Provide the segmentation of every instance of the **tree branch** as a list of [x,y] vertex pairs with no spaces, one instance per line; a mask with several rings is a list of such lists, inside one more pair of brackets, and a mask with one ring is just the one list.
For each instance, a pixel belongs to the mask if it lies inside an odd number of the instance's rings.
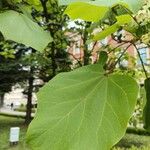
[[73,57],[78,63],[81,68],[82,66],[82,64],[72,53],[66,52]]
[[144,63],[141,56],[139,51],[137,47],[134,43],[132,43],[136,50],[141,62],[143,70],[145,74],[146,78],[148,78],[148,74],[145,68]]
[[[111,66],[107,67],[108,72],[105,74],[109,74],[112,73],[115,67],[123,56],[127,50],[132,44],[131,42],[124,50],[120,56],[115,63],[112,64],[114,65],[109,65]],[[109,71],[109,69],[110,69],[110,70]]]

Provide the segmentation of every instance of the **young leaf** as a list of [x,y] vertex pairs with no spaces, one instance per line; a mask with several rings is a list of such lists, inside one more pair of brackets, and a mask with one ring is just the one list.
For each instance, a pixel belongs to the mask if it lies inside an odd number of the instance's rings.
[[132,21],[132,17],[130,15],[126,14],[125,15],[121,15],[116,17],[118,25],[121,25],[119,26],[130,23]]
[[[110,1],[106,0],[94,0],[96,1],[88,0],[79,0],[81,1],[77,0],[59,0],[59,4],[62,5],[69,5],[69,8],[71,4],[72,6],[72,3],[77,3],[79,5],[81,4],[78,2],[85,2],[87,3],[96,5],[101,6],[110,7],[114,6],[118,4],[125,6],[129,9],[134,12],[136,12],[141,8],[143,4],[143,0],[108,0]],[[81,13],[79,18],[83,15],[83,13],[82,15]],[[74,9],[73,6],[72,9]],[[84,9],[86,9],[85,7]],[[77,6],[76,7],[77,9]]]
[[47,45],[48,43],[52,41],[52,39],[49,33],[45,31],[37,24],[31,20],[26,16],[17,12],[10,10],[12,11],[8,11],[1,13],[0,14],[0,30],[5,38],[6,39],[16,41],[16,42],[24,44],[33,48],[40,51],[44,49]]
[[138,90],[138,86],[135,80],[128,76],[124,75],[115,75],[105,76],[101,65],[96,64],[83,67],[71,72],[67,73],[62,73],[58,75],[53,79],[45,86],[41,90],[38,94],[38,110],[35,118],[31,124],[30,124],[27,136],[27,142],[33,150],[46,150],[50,149],[55,150],[108,150],[121,139],[124,134],[130,117],[133,112],[136,102]]
[[144,3],[144,1],[142,0],[120,0],[120,1],[125,3],[128,4],[128,5],[132,12],[133,11],[135,13],[139,11],[143,5]]
[[117,21],[116,23],[111,26],[110,26],[104,30],[95,35],[94,35],[93,39],[94,41],[101,40],[113,33],[117,31],[120,27],[121,26],[125,24],[130,23],[132,21],[132,17],[129,15],[121,15],[116,17]]
[[96,0],[92,3],[96,3],[100,5],[107,6],[111,7],[117,4],[119,4],[125,6],[131,10],[132,12],[136,12],[141,8],[143,4],[143,0]]
[[117,31],[118,30],[120,26],[116,23],[114,24],[113,25],[108,27],[104,30],[100,32],[95,35],[94,35],[93,39],[94,41],[101,40],[113,33]]
[[80,2],[75,2],[77,3],[73,3],[68,6],[65,11],[66,14],[69,15],[70,18],[73,19],[82,19],[86,21],[97,22],[102,19],[108,10],[109,8],[105,6],[92,5],[88,3]]
[[41,4],[40,0],[26,0],[28,4],[29,3],[31,5],[38,5],[36,6],[40,5],[41,5]]
[[150,78],[146,79],[144,84],[146,93],[146,104],[144,110],[144,128],[149,131],[150,131]]

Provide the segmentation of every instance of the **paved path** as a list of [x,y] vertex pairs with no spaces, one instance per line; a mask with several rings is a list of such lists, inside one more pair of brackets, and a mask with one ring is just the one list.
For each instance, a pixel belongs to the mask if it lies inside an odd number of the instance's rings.
[[[14,116],[18,117],[16,116],[21,117],[25,117],[26,113],[24,112],[15,111],[8,108],[0,108],[0,114],[3,115]],[[34,117],[35,113],[32,113],[32,117]]]

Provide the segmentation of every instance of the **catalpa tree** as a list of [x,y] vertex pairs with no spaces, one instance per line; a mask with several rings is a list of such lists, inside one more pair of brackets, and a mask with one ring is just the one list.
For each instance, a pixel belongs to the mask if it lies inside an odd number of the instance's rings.
[[[99,55],[100,59],[96,64],[88,65],[67,73],[61,73],[55,77],[42,88],[38,94],[38,110],[34,119],[29,127],[27,135],[27,142],[31,149],[40,150],[89,150],[108,150],[122,138],[126,130],[128,122],[134,110],[136,103],[139,90],[139,86],[135,79],[128,75],[126,75],[115,72],[116,65],[118,60],[113,65],[110,65],[107,51],[102,51]],[[148,90],[150,86],[150,80],[139,52],[136,43],[141,41],[143,33],[148,32],[149,31],[148,24],[141,24],[135,16],[136,12],[142,7],[142,0],[135,0],[131,1],[127,0],[115,0],[107,1],[101,0],[89,1],[81,0],[83,1],[69,0],[60,0],[58,5],[68,5],[65,12],[71,19],[82,19],[94,25],[94,28],[98,28],[99,26],[103,26],[103,30],[96,34],[92,34],[90,41],[101,40],[119,30],[125,30],[131,33],[133,37],[131,40],[123,40],[120,36],[118,41],[128,44],[125,50],[118,59],[120,59],[130,45],[134,46],[139,56],[146,77],[145,82],[145,87],[147,95],[147,102],[144,113],[145,119],[145,127],[148,131],[150,122],[148,117],[150,104],[149,106],[150,96]],[[31,46],[38,50],[40,50],[44,48],[50,40],[49,35],[38,26],[37,24],[29,22],[29,18],[17,12],[12,12],[8,11],[0,14],[0,19],[2,23],[0,29],[4,36],[4,37],[18,41]],[[13,38],[12,34],[13,27],[6,21],[10,20],[12,14],[20,20],[18,25],[22,22],[22,26],[27,25],[22,21],[28,21],[31,27],[27,35],[33,36],[34,35],[33,31],[42,35],[39,39],[36,35],[31,41],[27,41],[28,37],[23,40],[21,36]],[[32,4],[41,5],[41,4],[38,0],[34,0]],[[42,44],[42,48],[40,43],[34,44],[38,41]],[[32,29],[34,25],[36,30]],[[145,29],[143,32],[143,25]],[[52,0],[46,1],[51,2]],[[24,19],[19,19],[23,17]]]

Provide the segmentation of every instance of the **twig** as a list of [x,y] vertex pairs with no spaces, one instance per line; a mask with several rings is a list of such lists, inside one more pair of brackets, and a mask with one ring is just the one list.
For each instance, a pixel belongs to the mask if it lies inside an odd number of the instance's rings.
[[123,43],[117,46],[107,53],[109,54],[121,46],[124,46],[122,45],[127,44],[123,42]]
[[127,11],[127,12],[131,17],[137,24],[139,27],[140,25],[137,20],[133,15],[132,17],[132,12],[127,8],[121,5],[122,8],[126,11]]
[[[107,74],[108,74],[112,73],[115,67],[120,60],[127,50],[132,44],[132,43],[128,45],[124,50],[120,56],[117,60],[113,65],[114,66],[110,66],[113,67],[109,70],[108,70]],[[110,68],[109,66],[108,69]]]
[[145,68],[144,63],[141,56],[139,51],[138,50],[137,46],[133,43],[132,43],[136,50],[140,59],[143,70],[145,74],[146,78],[148,78],[148,74]]
[[112,39],[118,43],[123,43],[121,42],[126,43],[132,43],[132,39],[131,41],[125,40],[121,40],[119,41],[114,38],[113,34],[111,34]]
[[81,68],[82,66],[82,64],[72,53],[66,52],[73,57],[78,63],[80,66]]
[[95,47],[98,42],[99,41],[95,41],[92,48],[90,52],[90,55],[92,53]]
[[129,44],[124,50],[120,56],[115,63],[114,65],[115,67],[120,60],[127,50],[132,44]]

